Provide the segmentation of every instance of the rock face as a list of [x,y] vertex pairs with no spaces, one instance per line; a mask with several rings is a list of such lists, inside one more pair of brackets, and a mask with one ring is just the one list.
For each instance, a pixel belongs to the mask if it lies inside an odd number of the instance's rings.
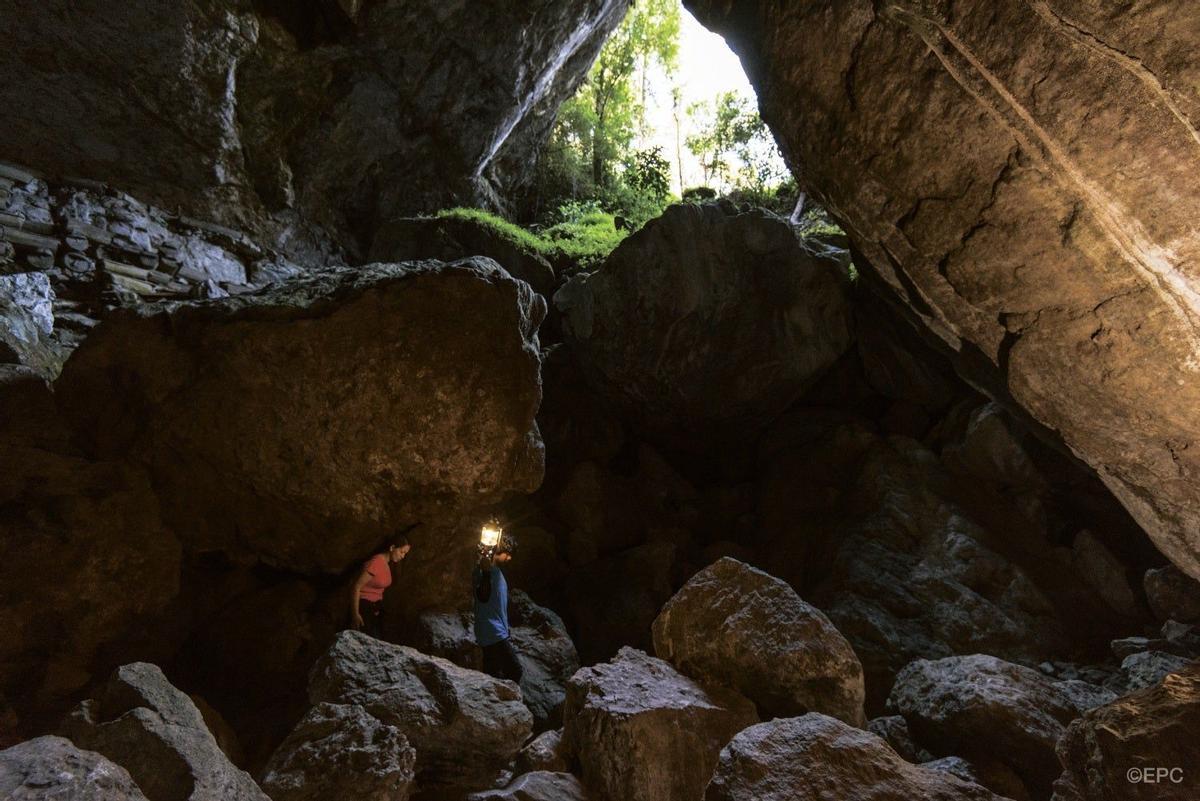
[[688,0],[687,7],[734,46],[759,92],[760,108],[794,173],[851,234],[871,283],[912,310],[980,381],[1004,392],[1090,464],[1171,561],[1200,579],[1200,498],[1195,491],[1200,466],[1197,363],[1200,296],[1195,265],[1200,239],[1192,223],[1200,206],[1193,179],[1200,160],[1195,123],[1200,107],[1193,92],[1195,28],[1186,3],[1118,8],[1097,4],[976,0],[946,4],[902,0],[883,7],[866,0],[789,3]]
[[309,694],[312,704],[328,703],[360,706],[373,717],[399,730],[417,751],[417,776],[422,789],[447,786],[489,786],[499,772],[512,760],[531,733],[532,717],[521,701],[520,692],[514,683],[496,680],[484,674],[459,667],[446,660],[424,655],[408,647],[390,645],[358,632],[349,631],[340,633],[329,651],[315,663],[310,677]]
[[[0,565],[0,655],[0,691],[33,707],[48,706],[88,684],[101,645],[120,641],[169,604],[179,591],[180,545],[163,525],[148,476],[142,471],[117,462],[91,462],[76,455],[61,455],[27,444],[13,443],[0,436],[7,467],[0,471],[0,536],[5,546]],[[51,427],[34,416],[19,419],[42,434]],[[47,565],[54,565],[55,580],[46,581]],[[46,392],[39,403],[50,406],[51,396]]]
[[1035,796],[1044,794],[1059,772],[1054,756],[1055,744],[1069,722],[1079,714],[1074,704],[1038,671],[983,655],[914,661],[898,675],[887,704],[905,718],[916,740],[936,753],[999,760],[1013,769],[1026,783]]
[[864,694],[862,667],[849,644],[819,610],[804,602],[785,582],[727,556],[694,575],[665,606],[652,627],[656,655],[673,663],[680,671],[706,684],[715,683],[734,688],[755,703],[762,718],[797,716],[815,710],[860,727],[867,723],[863,713]]
[[[488,259],[445,263],[427,262],[319,272],[260,293],[211,303],[130,310],[106,319],[76,353],[58,383],[61,404],[94,454],[135,459],[149,466],[173,526],[190,547],[241,552],[299,571],[339,571],[372,551],[385,536],[409,523],[453,520],[454,508],[482,503],[507,491],[532,491],[541,480],[543,453],[534,418],[540,397],[536,329],[546,307],[527,285],[512,279]],[[474,309],[476,323],[464,327],[457,313],[465,303]]]
[[0,751],[0,796],[11,801],[146,801],[146,798],[126,770],[98,753],[78,749],[70,741],[60,737],[43,736]]
[[631,648],[623,648],[611,662],[581,669],[568,684],[563,737],[565,747],[580,764],[584,783],[600,797],[636,801],[681,801],[699,798],[712,773],[719,751],[735,733],[757,721],[752,703],[735,692],[702,687],[675,671],[670,665]]
[[83,702],[64,724],[66,736],[82,748],[96,751],[125,768],[151,801],[270,801],[249,775],[231,764],[204,725],[200,712],[186,695],[171,685],[156,666],[146,663],[133,663],[119,668],[110,678],[98,698]]
[[55,324],[52,307],[54,293],[46,275],[38,272],[0,275],[0,362],[19,364],[31,367],[49,381],[57,376],[64,355],[50,337]]
[[555,278],[553,269],[546,259],[508,239],[493,229],[475,220],[450,217],[418,217],[397,219],[385,223],[376,234],[369,253],[371,261],[390,262],[430,259],[450,261],[474,255],[488,256],[500,264],[513,276],[528,283],[541,294],[548,295],[554,290]]
[[[628,7],[626,0],[541,1],[513,9],[464,3],[421,2],[244,4],[230,0],[213,0],[195,6],[147,9],[100,2],[81,10],[64,1],[42,4],[35,13],[5,16],[0,35],[9,45],[0,57],[1,100],[14,114],[8,156],[31,166],[109,181],[166,206],[245,219],[275,217],[264,225],[286,236],[297,214],[343,232],[357,228],[369,244],[372,225],[406,212],[435,210],[455,199],[472,204],[522,181],[561,104],[582,80],[604,40]],[[37,56],[54,51],[53,67]],[[119,58],[99,59],[97,53],[121,54]]]
[[[1025,569],[988,545],[995,539],[945,489],[948,480],[932,451],[905,437],[878,438],[854,425],[836,430],[826,444],[808,443],[796,458],[810,458],[837,450],[837,459],[854,459],[848,492],[829,517],[814,517],[837,529],[830,566],[818,574],[815,588],[805,596],[823,609],[840,632],[851,642],[864,667],[869,699],[881,701],[896,673],[912,660],[978,652],[994,653],[1010,659],[1039,659],[1064,647],[1065,635],[1052,603]],[[773,573],[784,576],[789,563],[806,561],[782,546],[769,564]],[[795,494],[799,485],[794,476],[774,491]],[[1061,586],[1067,586],[1070,572],[1060,568],[1053,578]],[[785,543],[790,529],[783,529],[780,537]],[[834,472],[832,463],[821,470]]]
[[921,799],[928,801],[997,801],[1001,798],[985,789],[944,772],[910,764],[902,759],[879,737],[818,713],[811,713],[801,717],[777,719],[746,728],[723,749],[711,781],[703,797],[707,801],[815,801],[834,798],[861,801],[895,801],[899,799]]
[[[1160,684],[1120,698],[1109,704],[1090,711],[1070,724],[1058,744],[1058,756],[1064,771],[1055,787],[1055,801],[1089,801],[1111,799],[1182,801],[1196,797],[1195,755],[1196,751],[1195,733],[1200,727],[1200,666],[1194,664],[1176,673],[1167,675]],[[1153,773],[1151,778],[1132,780],[1130,770],[1166,768],[1167,774]]]
[[588,383],[641,429],[695,447],[710,440],[751,435],[782,410],[850,345],[848,314],[836,262],[815,258],[804,251],[786,223],[763,212],[733,213],[722,205],[675,205],[620,244],[597,272],[572,278],[555,296],[554,303],[563,314],[564,341],[574,350]]
[[413,780],[416,753],[399,729],[381,722],[359,707],[321,703],[313,707],[276,751],[265,769],[261,784],[273,801],[320,801],[328,798],[351,797],[365,801],[407,801]]

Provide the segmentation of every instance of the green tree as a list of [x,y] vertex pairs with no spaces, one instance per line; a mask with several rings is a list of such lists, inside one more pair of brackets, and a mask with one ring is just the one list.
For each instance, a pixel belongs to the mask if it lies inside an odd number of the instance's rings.
[[629,154],[636,124],[644,125],[644,106],[649,73],[655,66],[671,73],[675,68],[678,50],[679,24],[679,0],[640,0],[630,11],[604,47],[581,89],[560,111],[559,126],[555,136],[576,139],[588,149],[591,165],[591,179],[596,189],[608,186],[614,176],[613,165],[619,163]]
[[778,154],[772,135],[755,108],[754,101],[735,92],[729,91],[720,94],[715,99],[691,104],[687,111],[695,132],[687,137],[685,144],[701,163],[705,183],[716,182],[726,188],[743,188],[760,194],[789,176]]

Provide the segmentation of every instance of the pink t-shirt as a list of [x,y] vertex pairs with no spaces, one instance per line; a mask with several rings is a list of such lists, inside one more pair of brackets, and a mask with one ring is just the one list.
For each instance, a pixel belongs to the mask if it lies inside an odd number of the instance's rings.
[[370,575],[370,580],[360,591],[360,598],[369,601],[376,602],[381,600],[385,589],[392,584],[392,575],[387,556],[379,553],[366,562],[365,568]]

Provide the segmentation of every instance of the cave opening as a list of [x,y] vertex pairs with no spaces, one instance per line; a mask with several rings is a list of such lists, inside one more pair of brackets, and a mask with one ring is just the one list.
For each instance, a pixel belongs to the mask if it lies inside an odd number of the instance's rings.
[[0,780],[0,794],[109,791],[131,798],[601,799],[748,801],[856,796],[866,766],[893,797],[1082,801],[1126,796],[1128,767],[1154,756],[1166,770],[1165,798],[1195,797],[1184,763],[1200,707],[1200,605],[1194,519],[1195,402],[1188,212],[1194,202],[1193,30],[1134,6],[1105,14],[1059,2],[920,4],[579,0],[496,2],[218,0],[152,9],[52,0],[0,20],[0,65],[13,134],[0,145]]

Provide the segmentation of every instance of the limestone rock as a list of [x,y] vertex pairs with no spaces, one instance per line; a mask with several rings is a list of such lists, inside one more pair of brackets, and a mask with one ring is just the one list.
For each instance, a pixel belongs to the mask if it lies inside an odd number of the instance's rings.
[[68,739],[52,736],[42,736],[0,751],[0,796],[11,801],[146,801],[146,798],[126,770],[98,753],[78,749]]
[[0,276],[0,361],[29,366],[45,379],[52,380],[58,375],[65,355],[51,337],[54,327],[52,304],[55,296],[47,276],[39,271]]
[[1073,547],[1074,560],[1081,574],[1113,610],[1117,614],[1130,619],[1139,619],[1142,615],[1141,608],[1128,581],[1124,564],[1090,531],[1084,529],[1076,537]]
[[132,663],[115,670],[97,698],[82,703],[64,724],[65,734],[80,747],[97,751],[126,769],[151,801],[270,801],[250,776],[231,764],[205,726],[200,712],[187,696],[169,683],[158,667],[147,663]]
[[[337,572],[358,561],[392,531],[421,520],[444,537],[457,509],[487,502],[507,491],[533,491],[541,481],[543,453],[534,418],[540,397],[536,329],[546,307],[537,295],[484,258],[447,264],[427,262],[320,271],[255,294],[201,304],[157,305],[114,314],[94,330],[57,383],[61,402],[92,452],[132,458],[150,466],[170,521],[190,547],[244,552],[293,570]],[[451,542],[417,541],[414,556],[432,559],[436,553],[463,555],[472,541],[456,532]],[[427,576],[426,604],[451,591],[440,575]],[[475,323],[462,326],[459,311],[470,305]]]
[[474,255],[486,256],[494,260],[514,277],[526,282],[542,295],[551,295],[555,285],[555,272],[547,260],[488,226],[475,220],[452,217],[398,218],[384,224],[375,235],[369,255],[371,261],[392,262],[428,259],[450,261]]
[[847,308],[835,262],[823,260],[804,252],[786,222],[762,212],[732,213],[720,205],[675,205],[620,244],[598,271],[573,277],[555,296],[554,303],[563,314],[564,339],[575,353],[589,384],[642,430],[696,447],[696,433],[703,432],[705,446],[753,434],[783,410],[850,345]]
[[562,772],[567,770],[567,763],[562,747],[562,729],[557,729],[544,732],[533,739],[518,754],[515,773],[520,774],[538,771]]
[[588,797],[583,786],[576,777],[569,773],[562,772],[537,771],[520,775],[504,788],[474,794],[468,797],[468,801],[587,801]]
[[[820,464],[827,447],[849,455],[860,449],[846,480],[848,489],[837,503],[810,516],[838,534],[828,545],[834,556],[806,597],[825,612],[862,661],[868,693],[868,706],[882,701],[897,672],[914,659],[984,652],[1015,660],[1037,661],[1066,649],[1069,637],[1044,586],[1070,588],[1073,577],[1069,570],[1058,568],[1036,585],[1028,570],[988,545],[994,535],[979,525],[945,488],[948,479],[937,457],[922,445],[902,437],[858,441],[848,432],[838,432],[824,445],[809,445],[803,456]],[[773,572],[785,570],[796,557],[787,555],[766,565]],[[778,492],[807,485],[792,472],[791,481],[780,481]],[[1026,562],[1044,570],[1049,558]]]
[[1053,686],[1074,707],[1078,714],[1082,714],[1090,709],[1110,703],[1117,698],[1117,694],[1108,688],[1077,679],[1066,680],[1053,682]]
[[[537,1],[516,12],[494,5],[409,2],[249,5],[230,0],[148,9],[100,2],[83,10],[64,0],[56,0],[26,14],[5,16],[0,36],[9,46],[0,56],[1,102],[12,111],[15,132],[6,146],[13,159],[50,171],[85,176],[144,193],[151,201],[231,224],[247,219],[286,238],[299,216],[369,242],[374,225],[402,214],[439,209],[456,201],[469,204],[494,203],[530,176],[533,157],[549,133],[557,108],[584,78],[601,45],[629,6],[625,0]],[[36,56],[47,49],[57,54],[51,67]]]
[[779,718],[744,729],[724,748],[704,797],[705,801],[821,801],[832,798],[860,801],[894,801],[919,798],[925,801],[998,801],[998,795],[946,773],[905,762],[876,735],[818,713],[811,713],[797,718]]
[[1187,666],[1191,660],[1180,656],[1160,651],[1145,651],[1127,656],[1122,662],[1121,669],[1125,677],[1125,686],[1129,691],[1138,690],[1157,684],[1169,673],[1177,672]]
[[1174,566],[1169,565],[1147,571],[1143,580],[1148,602],[1153,612],[1161,621],[1174,620],[1184,623],[1200,623],[1200,581],[1187,575]]
[[351,797],[365,801],[407,801],[413,781],[416,752],[397,728],[380,722],[360,707],[322,703],[313,707],[278,748],[263,771],[262,786],[274,801],[321,801],[325,799]]
[[865,0],[792,3],[688,0],[685,5],[736,49],[758,94],[761,113],[804,186],[849,232],[865,282],[908,307],[955,357],[959,367],[999,398],[1006,394],[1092,466],[1169,559],[1200,580],[1200,447],[1200,381],[1196,381],[1199,278],[1194,270],[1200,239],[1193,222],[1200,210],[1194,179],[1200,159],[1196,144],[1193,48],[1198,37],[1187,2],[1113,7],[1106,4],[977,0],[947,4],[901,0],[884,6]]
[[562,725],[562,709],[566,693],[565,684],[580,667],[578,654],[561,618],[552,611],[536,604],[521,590],[513,590],[509,599],[509,614],[512,641],[517,650],[523,673],[520,685],[523,702],[533,715],[535,732]]
[[407,647],[395,646],[354,631],[341,632],[327,653],[315,663],[310,677],[309,694],[312,704],[326,703],[358,705],[381,722],[397,728],[417,751],[416,771],[421,788],[446,786],[475,787],[489,784],[498,772],[513,759],[531,732],[532,716],[522,703],[517,685],[457,666],[444,659],[428,656]]
[[[1064,772],[1055,786],[1055,801],[1094,801],[1100,799],[1128,799],[1132,801],[1189,801],[1196,796],[1194,769],[1196,749],[1195,733],[1200,729],[1200,667],[1194,663],[1178,672],[1167,675],[1161,683],[1122,697],[1107,705],[1093,709],[1071,723],[1059,741],[1057,751]],[[1131,782],[1128,773],[1132,768],[1181,768],[1173,777],[1169,773],[1154,782]]]
[[663,608],[653,626],[655,653],[698,681],[732,687],[755,703],[762,718],[791,717],[813,711],[824,713],[861,727],[865,725],[862,667],[849,644],[820,610],[804,602],[786,583],[734,559],[724,558],[695,574]]
[[957,754],[969,759],[973,756],[1001,761],[1017,773],[1035,796],[1044,794],[1058,773],[1053,747],[1067,724],[1079,714],[1073,704],[1040,672],[981,654],[935,660],[919,660],[906,667],[897,677],[888,700],[888,706],[903,715],[917,741],[938,755]]
[[736,732],[757,721],[753,704],[733,691],[702,687],[674,670],[670,665],[631,648],[622,648],[613,661],[581,669],[568,683],[563,736],[565,746],[580,765],[583,782],[600,797],[636,801],[681,801],[700,797],[716,763],[718,753]]

